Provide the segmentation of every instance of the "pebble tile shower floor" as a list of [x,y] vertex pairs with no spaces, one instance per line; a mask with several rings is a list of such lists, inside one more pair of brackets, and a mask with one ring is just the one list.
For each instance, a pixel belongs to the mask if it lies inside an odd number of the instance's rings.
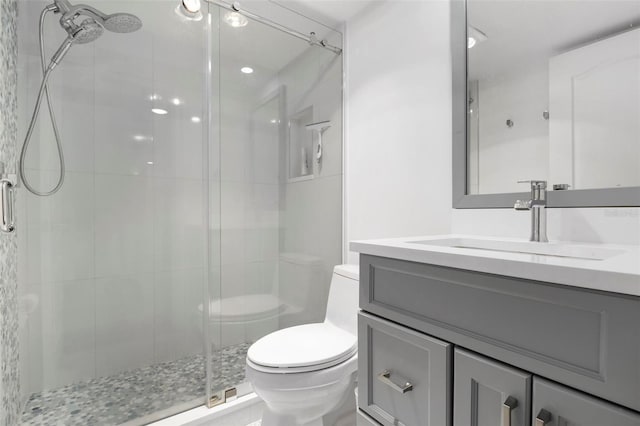
[[[117,425],[137,419],[171,407],[197,400],[204,401],[206,379],[203,355],[198,355],[171,362],[157,364],[109,376],[94,379],[35,394],[30,397],[22,414],[22,425],[71,426],[98,426]],[[213,389],[221,389],[234,386],[244,381],[245,375],[245,357],[250,344],[240,344],[221,349],[214,358],[215,374]]]

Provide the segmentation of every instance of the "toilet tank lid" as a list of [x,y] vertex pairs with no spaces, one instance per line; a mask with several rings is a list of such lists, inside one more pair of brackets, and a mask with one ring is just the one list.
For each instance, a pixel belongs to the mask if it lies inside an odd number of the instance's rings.
[[344,264],[346,265],[336,265],[334,268],[334,273],[356,281],[359,280],[359,265],[350,265]]

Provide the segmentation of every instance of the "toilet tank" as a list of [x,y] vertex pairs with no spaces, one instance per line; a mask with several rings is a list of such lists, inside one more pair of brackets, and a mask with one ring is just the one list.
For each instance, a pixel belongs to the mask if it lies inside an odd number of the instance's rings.
[[359,308],[359,267],[356,265],[337,265],[334,269],[331,281],[330,290],[325,321],[343,329],[357,336],[357,315]]
[[281,253],[279,259],[277,286],[277,292],[280,300],[288,306],[287,313],[282,317],[280,327],[286,327],[311,322],[321,322],[324,316],[325,310],[325,303],[319,304],[317,300],[326,300],[329,287],[329,279],[324,269],[322,258],[300,253]]

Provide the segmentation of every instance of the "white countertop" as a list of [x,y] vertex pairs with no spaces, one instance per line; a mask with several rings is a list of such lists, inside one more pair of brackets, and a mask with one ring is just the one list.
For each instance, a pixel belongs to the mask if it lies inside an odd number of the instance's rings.
[[[351,251],[378,256],[495,274],[548,282],[636,296],[640,296],[640,246],[565,242],[532,243],[519,239],[485,237],[466,235],[440,235],[431,236],[355,241],[350,242]],[[546,245],[549,249],[570,247],[584,252],[608,250],[613,254],[601,260],[597,259],[577,258],[483,249],[454,247],[443,245],[430,245],[428,241],[433,240],[435,244],[444,239],[477,240],[510,244]]]

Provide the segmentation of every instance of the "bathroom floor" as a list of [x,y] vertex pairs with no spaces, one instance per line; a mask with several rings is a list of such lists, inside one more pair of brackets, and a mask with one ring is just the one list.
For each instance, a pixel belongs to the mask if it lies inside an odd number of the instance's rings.
[[[22,414],[22,425],[73,426],[116,425],[147,416],[167,408],[183,405],[186,410],[204,400],[206,381],[203,355],[198,355],[169,362],[157,364],[109,376],[94,379],[31,395]],[[219,389],[234,386],[244,381],[245,375],[245,357],[250,344],[243,343],[222,349],[214,355],[214,365],[218,366],[212,389]]]

